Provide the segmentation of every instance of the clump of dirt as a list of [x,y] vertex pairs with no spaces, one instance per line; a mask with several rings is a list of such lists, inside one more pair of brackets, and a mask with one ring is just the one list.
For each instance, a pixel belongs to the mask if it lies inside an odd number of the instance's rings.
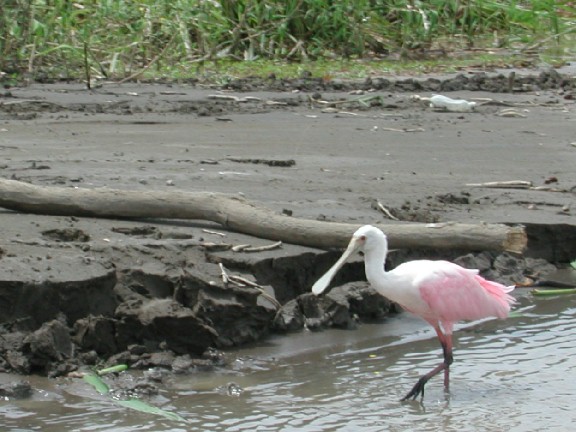
[[86,242],[90,240],[90,236],[83,231],[78,229],[70,228],[63,229],[55,229],[43,231],[42,235],[45,239],[64,242]]

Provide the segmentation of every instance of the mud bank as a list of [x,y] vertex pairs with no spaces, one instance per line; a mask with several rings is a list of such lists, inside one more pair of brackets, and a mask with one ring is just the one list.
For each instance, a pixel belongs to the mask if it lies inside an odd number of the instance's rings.
[[[480,270],[487,277],[507,284],[543,277],[576,256],[576,230],[574,220],[575,174],[573,78],[551,70],[511,75],[483,73],[421,79],[370,78],[359,82],[328,81],[307,77],[297,80],[240,80],[219,88],[203,88],[199,83],[122,85],[106,84],[91,93],[74,84],[56,84],[7,89],[0,98],[1,176],[39,184],[136,189],[180,188],[190,190],[239,193],[288,216],[359,223],[381,222],[392,215],[396,223],[454,221],[526,224],[530,245],[524,257],[490,251],[397,251],[389,257],[390,268],[415,257],[446,258]],[[6,210],[0,213],[3,223],[0,265],[0,369],[25,374],[63,375],[86,365],[124,363],[143,368],[157,366],[181,373],[222,364],[223,358],[217,351],[258,341],[273,332],[286,333],[330,327],[353,328],[361,322],[380,319],[398,310],[364,284],[360,261],[350,264],[334,284],[343,285],[319,300],[309,294],[310,286],[335,260],[339,253],[291,245],[263,252],[234,252],[230,246],[248,244],[261,247],[271,242],[225,231],[208,222],[114,220],[17,214]],[[411,96],[438,92],[482,101],[475,113],[439,113]],[[529,180],[534,187],[518,189],[466,186],[496,180]],[[238,277],[236,283],[223,280],[222,271]],[[391,214],[383,214],[375,203],[381,203]]]

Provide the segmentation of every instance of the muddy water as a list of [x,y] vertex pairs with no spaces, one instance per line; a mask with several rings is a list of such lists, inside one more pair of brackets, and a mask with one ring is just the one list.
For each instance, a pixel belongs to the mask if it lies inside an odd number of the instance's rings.
[[439,431],[485,430],[494,431],[558,431],[571,430],[576,417],[573,407],[576,396],[576,345],[573,340],[576,323],[576,296],[569,295],[546,298],[535,298],[525,293],[520,293],[519,307],[523,315],[503,321],[490,320],[462,325],[457,328],[451,390],[445,394],[440,377],[428,384],[423,402],[399,402],[421,373],[436,365],[441,354],[433,334],[425,324],[405,313],[378,324],[362,325],[358,330],[306,333],[272,339],[261,346],[239,351],[232,371],[208,372],[169,379],[160,395],[150,399],[150,403],[178,413],[188,420],[187,424],[125,409],[107,397],[99,395],[81,380],[52,380],[32,378],[37,393],[29,400],[0,402],[0,431],[69,431],[190,431]]

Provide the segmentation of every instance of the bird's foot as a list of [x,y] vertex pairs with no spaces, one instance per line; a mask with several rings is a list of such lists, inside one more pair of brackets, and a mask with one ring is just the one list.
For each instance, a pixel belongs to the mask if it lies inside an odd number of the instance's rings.
[[429,379],[430,378],[426,375],[421,377],[413,387],[409,393],[403,398],[402,397],[401,401],[414,400],[420,395],[424,398],[424,389],[425,385]]

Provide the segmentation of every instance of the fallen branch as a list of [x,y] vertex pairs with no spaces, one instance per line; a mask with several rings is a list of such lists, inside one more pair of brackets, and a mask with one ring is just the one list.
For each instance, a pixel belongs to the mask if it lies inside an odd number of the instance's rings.
[[[188,192],[175,190],[163,191],[132,191],[103,188],[94,189],[39,186],[13,180],[0,179],[0,207],[20,212],[50,215],[113,218],[149,218],[206,220],[218,223],[230,230],[272,240],[320,248],[344,247],[360,224],[335,223],[289,217],[255,205],[241,197],[209,192]],[[520,253],[526,248],[527,236],[522,226],[512,227],[501,224],[447,224],[441,228],[431,229],[425,224],[409,224],[377,225],[388,235],[391,248],[419,249],[423,248],[481,250],[505,250]]]

